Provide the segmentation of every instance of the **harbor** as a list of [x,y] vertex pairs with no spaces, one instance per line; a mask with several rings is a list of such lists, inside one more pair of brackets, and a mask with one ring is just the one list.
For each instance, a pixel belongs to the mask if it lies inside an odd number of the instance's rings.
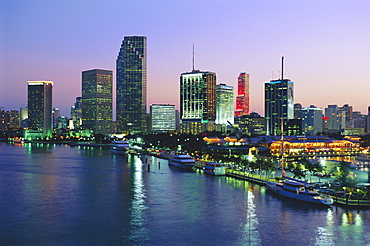
[[[52,245],[63,245],[72,242],[81,245],[107,244],[112,245],[270,245],[273,237],[275,245],[310,245],[314,242],[325,242],[329,245],[341,245],[345,244],[366,245],[370,243],[366,232],[370,231],[370,210],[353,207],[332,206],[328,208],[316,207],[303,202],[294,202],[290,199],[277,196],[267,191],[266,187],[257,183],[271,175],[256,172],[246,177],[241,170],[221,176],[209,175],[198,169],[191,172],[182,170],[169,165],[166,159],[142,154],[126,154],[122,155],[111,153],[110,148],[45,144],[10,145],[5,143],[0,143],[0,167],[1,183],[0,190],[3,198],[0,202],[3,215],[0,227],[0,235],[5,245],[43,244]],[[298,237],[286,237],[287,233],[292,234],[297,232],[296,228],[304,228],[305,233]]]

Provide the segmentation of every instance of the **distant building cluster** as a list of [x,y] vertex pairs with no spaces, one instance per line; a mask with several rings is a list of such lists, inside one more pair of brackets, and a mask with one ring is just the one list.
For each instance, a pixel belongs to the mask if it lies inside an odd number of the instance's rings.
[[[61,116],[59,110],[52,107],[53,81],[28,81],[28,105],[19,110],[6,111],[0,108],[0,130],[11,132],[14,136],[22,134],[20,129],[24,129],[23,135],[29,139],[42,138],[51,138],[54,134],[59,135],[68,134],[75,137],[100,134],[105,135],[110,135],[114,133],[129,134],[152,132],[165,132],[197,134],[207,131],[228,131],[237,129],[240,133],[248,135],[302,135],[311,136],[323,133],[338,133],[344,135],[354,135],[370,133],[370,105],[367,114],[362,114],[353,110],[352,106],[346,104],[341,107],[337,105],[329,105],[324,110],[313,105],[304,108],[300,103],[294,103],[294,82],[282,77],[265,83],[264,87],[265,93],[265,113],[264,117],[255,112],[250,112],[250,93],[249,89],[250,77],[249,73],[241,72],[237,77],[237,87],[235,93],[233,87],[224,83],[217,84],[217,77],[215,72],[197,70],[193,68],[191,72],[185,72],[180,75],[180,111],[175,110],[175,105],[167,104],[150,104],[150,113],[147,112],[147,36],[126,36],[123,40],[116,61],[116,85],[115,98],[113,98],[113,70],[95,69],[82,71],[82,95],[78,97],[71,108],[70,117]],[[116,121],[113,121],[113,99],[116,104]]]

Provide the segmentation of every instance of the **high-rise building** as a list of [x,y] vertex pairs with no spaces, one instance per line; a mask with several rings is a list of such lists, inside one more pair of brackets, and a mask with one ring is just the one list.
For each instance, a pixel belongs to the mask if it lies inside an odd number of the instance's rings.
[[212,72],[204,72],[197,70],[193,70],[192,72],[182,73],[180,77],[180,108],[181,118],[182,122],[191,121],[205,123],[211,122],[215,122],[216,116],[216,74]]
[[122,42],[121,47],[116,62],[116,117],[117,131],[121,133],[137,133],[146,131],[146,115],[147,93],[147,37],[143,36],[126,36]]
[[351,128],[351,123],[353,116],[352,117],[353,107],[347,104],[346,104],[342,106],[344,107],[339,107],[339,109],[338,109],[342,116],[343,117],[345,118],[345,124],[342,124],[341,130],[342,129]]
[[228,124],[228,120],[231,124],[234,124],[234,94],[233,87],[225,84],[218,84],[220,85],[216,85],[216,124],[221,124],[225,125]]
[[265,118],[260,116],[259,114],[255,112],[251,112],[249,115],[245,115],[237,117],[235,117],[235,122],[238,126],[239,130],[241,130],[243,134],[247,134],[258,135],[264,134],[265,126]]
[[299,103],[295,103],[294,106],[294,119],[302,119],[302,104]]
[[52,136],[52,95],[53,81],[28,81],[28,127],[31,129],[35,129],[43,131],[43,136],[47,138]]
[[294,82],[288,79],[271,80],[270,82],[265,83],[265,118],[266,122],[265,126],[267,135],[281,135],[281,122],[283,121],[285,126],[288,119],[294,119],[294,108],[293,104],[294,102],[293,98],[294,92]]
[[53,128],[58,128],[58,118],[61,116],[59,108],[53,108],[52,115],[53,113]]
[[340,128],[340,114],[337,105],[328,105],[327,109],[326,107],[325,110],[325,117],[327,117],[328,123],[328,131],[339,130]]
[[96,134],[108,134],[112,133],[112,74],[113,72],[109,70],[93,69],[93,70],[82,71],[82,124],[84,129],[88,129],[92,130]]
[[214,130],[216,117],[216,73],[205,71],[194,70],[190,72],[182,73],[180,77],[180,108],[181,128],[181,132],[184,133],[197,134],[204,131],[210,131]]
[[235,116],[239,116],[248,115],[249,113],[249,74],[244,73],[240,73],[238,77],[238,87],[237,92],[236,103]]
[[23,128],[27,128],[28,126],[28,107],[21,107],[20,110],[20,115],[21,127]]
[[370,107],[369,105],[367,115],[366,120],[367,118],[366,123],[367,121],[366,125],[365,132],[370,133]]
[[315,135],[318,133],[323,131],[323,118],[322,109],[311,105],[310,107],[302,109],[302,129],[304,134],[309,135]]
[[1,110],[0,111],[0,130],[6,131],[7,130],[11,129],[18,128],[21,126],[20,117],[20,112],[16,110],[7,111]]
[[176,129],[176,120],[175,105],[163,104],[151,104],[150,106],[151,124],[151,128],[152,132],[164,132],[175,131]]
[[70,118],[71,116],[71,121],[72,125],[71,128],[76,129],[81,128],[82,124],[82,97],[76,97],[76,101],[72,107],[71,106]]

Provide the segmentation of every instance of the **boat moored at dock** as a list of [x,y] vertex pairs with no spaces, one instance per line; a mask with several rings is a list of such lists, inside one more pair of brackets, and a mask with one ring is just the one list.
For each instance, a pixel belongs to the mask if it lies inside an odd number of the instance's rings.
[[319,194],[314,188],[314,187],[306,182],[301,181],[290,178],[289,180],[284,180],[281,182],[276,182],[266,181],[266,186],[268,190],[276,194],[292,199],[310,203],[315,204],[330,205],[334,203],[333,199],[329,197],[324,197]]
[[362,161],[369,161],[370,163],[370,154],[361,154],[355,158],[357,159],[355,160]]
[[168,164],[185,170],[193,170],[193,168],[196,163],[194,159],[190,156],[186,154],[173,154],[168,157]]
[[224,164],[222,163],[210,162],[206,162],[204,166],[203,170],[205,173],[217,176],[226,175],[226,168]]
[[119,140],[121,141],[113,141],[111,145],[111,152],[115,154],[124,154],[128,151],[129,147],[129,143],[128,142],[124,140]]

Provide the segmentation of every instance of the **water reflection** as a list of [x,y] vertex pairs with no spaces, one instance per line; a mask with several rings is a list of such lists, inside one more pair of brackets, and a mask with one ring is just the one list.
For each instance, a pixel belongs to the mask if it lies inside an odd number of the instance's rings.
[[129,227],[130,227],[129,232],[130,230],[129,242],[137,244],[143,244],[149,240],[149,232],[145,225],[146,221],[148,220],[146,212],[148,208],[146,204],[146,192],[144,183],[143,178],[143,164],[140,158],[131,155],[128,159],[130,164],[134,167],[133,177],[132,175],[133,187],[132,186],[133,197],[131,203],[131,215]]
[[247,190],[247,212],[245,221],[242,227],[241,233],[241,237],[239,239],[238,245],[261,245],[261,240],[259,232],[257,229],[258,223],[258,218],[256,212],[256,206],[254,202],[254,195],[251,188]]
[[317,235],[315,239],[314,245],[321,246],[325,245],[326,246],[336,245],[333,239],[334,227],[334,220],[333,211],[330,209],[328,209],[326,216],[326,227],[317,227],[316,232]]

